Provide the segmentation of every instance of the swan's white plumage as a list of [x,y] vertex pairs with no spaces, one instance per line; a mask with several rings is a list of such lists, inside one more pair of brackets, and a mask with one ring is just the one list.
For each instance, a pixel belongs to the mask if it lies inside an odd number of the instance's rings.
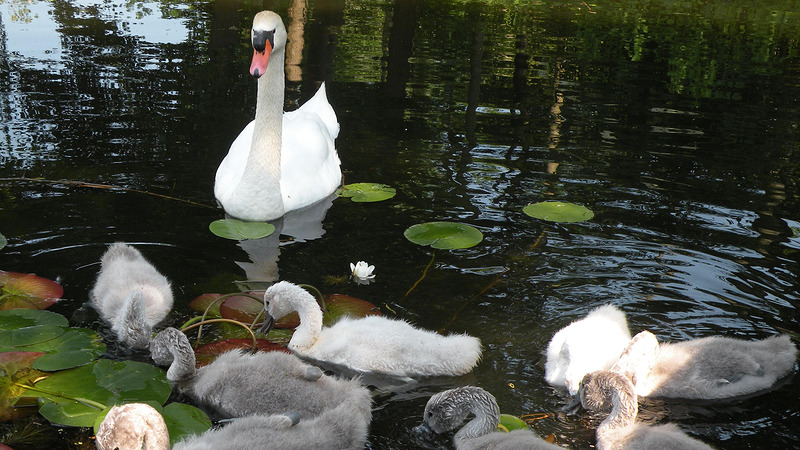
[[151,338],[152,327],[162,321],[170,311],[173,304],[173,297],[169,281],[132,246],[121,243],[112,244],[101,258],[101,269],[90,295],[90,302],[105,322],[109,324],[119,340],[134,348],[146,348]]
[[362,318],[343,318],[330,327],[322,328],[322,313],[313,296],[299,286],[284,281],[272,285],[265,293],[265,309],[271,317],[278,319],[296,310],[300,317],[300,323],[287,347],[301,355],[319,360],[343,365],[362,372],[377,372],[399,376],[449,376],[467,374],[479,361],[481,354],[481,345],[479,339],[463,334],[442,335],[415,327],[407,322],[378,316],[370,316]]
[[274,31],[274,43],[265,72],[259,77],[256,119],[247,125],[231,145],[229,152],[218,167],[215,180],[215,196],[228,214],[244,220],[261,221],[277,219],[287,212],[308,206],[331,195],[341,183],[340,161],[334,143],[339,131],[339,125],[334,111],[327,99],[324,83],[313,97],[295,111],[283,113],[284,89],[284,75],[283,66],[285,53],[286,31],[279,15],[265,10],[254,17],[253,30]]
[[713,399],[729,398],[753,393],[767,389],[792,371],[797,359],[797,349],[788,335],[772,336],[762,340],[750,341],[719,336],[714,336],[673,343],[659,343],[652,333],[644,331],[635,335],[612,369],[627,376],[634,382],[637,395],[642,396],[684,398]]
[[549,342],[546,353],[545,380],[553,386],[566,386],[572,395],[576,394],[583,376],[588,373],[598,370],[607,369],[612,366],[631,339],[624,313],[612,305],[604,305],[593,310],[585,318],[575,321],[558,331]]

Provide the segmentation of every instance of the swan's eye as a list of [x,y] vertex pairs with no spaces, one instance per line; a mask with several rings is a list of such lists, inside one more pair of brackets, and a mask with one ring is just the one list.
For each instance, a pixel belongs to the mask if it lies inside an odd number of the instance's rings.
[[267,41],[272,49],[274,46],[274,38],[275,30],[266,31],[262,30],[258,30],[252,29],[252,43],[254,50],[261,53],[265,52]]

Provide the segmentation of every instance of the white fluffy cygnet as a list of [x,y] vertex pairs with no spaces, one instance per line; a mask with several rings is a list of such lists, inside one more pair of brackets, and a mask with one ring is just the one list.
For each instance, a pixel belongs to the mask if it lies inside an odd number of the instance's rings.
[[766,390],[792,371],[797,359],[797,349],[788,335],[771,336],[762,340],[750,341],[718,336],[714,336],[673,343],[660,343],[652,333],[644,331],[636,335],[611,369],[624,374],[634,382],[636,394],[640,396],[706,399],[730,398]]
[[584,318],[571,323],[557,332],[552,338],[546,350],[545,378],[548,383],[555,386],[566,386],[572,396],[576,394],[583,376],[591,372],[610,368],[618,358],[631,339],[625,314],[611,304],[596,308]]
[[104,321],[110,325],[112,330],[120,341],[133,348],[147,348],[152,336],[152,328],[164,319],[171,310],[173,303],[173,297],[169,281],[132,246],[121,243],[114,243],[104,254],[101,259],[101,269],[90,295],[90,302]]
[[300,322],[287,347],[300,355],[318,360],[342,365],[361,372],[375,372],[402,377],[429,376],[454,376],[466,374],[472,370],[481,357],[481,345],[479,339],[465,334],[440,335],[434,332],[417,328],[402,320],[394,320],[379,316],[371,316],[360,318],[342,318],[333,326],[323,328],[321,310],[314,297],[304,289],[284,280],[268,288],[264,295],[267,318],[263,331],[267,333],[274,321],[294,311],[298,311]]

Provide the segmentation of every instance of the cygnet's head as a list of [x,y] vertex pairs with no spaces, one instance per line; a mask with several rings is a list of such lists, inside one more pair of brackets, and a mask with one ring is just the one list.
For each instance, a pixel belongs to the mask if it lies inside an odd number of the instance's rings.
[[312,303],[316,304],[316,301],[311,294],[301,287],[287,281],[282,281],[272,285],[265,291],[264,298],[264,307],[266,315],[265,321],[260,332],[266,333],[270,330],[274,322],[297,310],[298,306],[303,304]]

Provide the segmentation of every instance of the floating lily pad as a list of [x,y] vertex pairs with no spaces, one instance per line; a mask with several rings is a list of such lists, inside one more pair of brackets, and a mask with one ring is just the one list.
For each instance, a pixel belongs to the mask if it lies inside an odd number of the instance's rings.
[[0,271],[0,310],[5,310],[21,308],[26,309],[45,309],[53,304],[63,296],[63,288],[57,283],[48,279],[31,274],[26,274],[11,272]]
[[524,429],[528,429],[529,427],[527,423],[519,417],[507,414],[500,414],[500,420],[498,425],[498,429],[502,431],[508,432],[516,430]]
[[207,414],[203,411],[191,405],[175,402],[165,406],[161,412],[169,431],[170,439],[170,444],[173,445],[182,439],[191,435],[200,434],[207,430],[211,427],[211,422]]
[[[195,352],[197,366],[200,367],[211,363],[216,357],[225,352],[236,349],[248,350],[252,348],[253,343],[252,339],[240,338],[233,338],[214,342],[198,347]],[[256,345],[259,351],[281,351],[287,353],[291,353],[286,347],[264,339],[256,339]]]
[[[220,311],[219,309],[221,302],[214,302],[223,294],[210,293],[206,294],[202,294],[191,301],[188,305],[192,310],[202,313],[209,309],[206,318],[216,318],[221,317]],[[212,308],[208,308],[210,304]]]
[[274,225],[264,222],[247,222],[236,219],[220,219],[212,222],[209,226],[209,230],[214,234],[220,237],[233,240],[246,240],[257,239],[269,236],[275,231]]
[[396,195],[396,189],[383,184],[373,183],[354,183],[343,186],[338,192],[339,197],[349,198],[354,202],[377,202],[389,199]]
[[437,249],[459,249],[472,247],[482,241],[483,237],[482,233],[476,228],[466,224],[454,222],[428,222],[411,226],[405,230],[404,235],[411,242],[424,246],[428,245]]
[[7,244],[7,240],[3,234],[1,232],[0,235],[0,249],[4,248]]
[[64,316],[48,311],[21,309],[0,311],[0,345],[6,348],[15,348],[20,351],[24,347],[50,340],[62,335],[68,326],[68,321]]
[[155,402],[162,405],[167,399],[172,389],[171,383],[167,379],[164,371],[149,364],[132,361],[113,361],[101,358],[83,366],[54,373],[47,378],[34,384],[35,390],[29,390],[23,395],[39,397],[39,413],[55,424],[73,426],[90,427],[94,425],[96,417],[109,405],[136,402]]
[[33,363],[45,353],[38,352],[26,352],[19,351],[0,353],[0,421],[5,421],[13,419],[20,415],[20,410],[14,407],[26,389],[19,384],[31,384],[37,380],[48,375],[33,369],[32,368]]
[[102,342],[101,337],[95,331],[82,328],[69,328],[67,320],[63,316],[48,311],[24,310],[16,310],[0,311],[0,352],[23,351],[46,353],[34,363],[33,368],[46,371],[53,371],[66,369],[78,366],[97,358],[106,351],[106,346]]
[[594,217],[594,213],[589,209],[583,206],[571,203],[554,201],[547,201],[528,205],[523,208],[523,212],[529,216],[543,220],[554,222],[578,222],[587,221]]

